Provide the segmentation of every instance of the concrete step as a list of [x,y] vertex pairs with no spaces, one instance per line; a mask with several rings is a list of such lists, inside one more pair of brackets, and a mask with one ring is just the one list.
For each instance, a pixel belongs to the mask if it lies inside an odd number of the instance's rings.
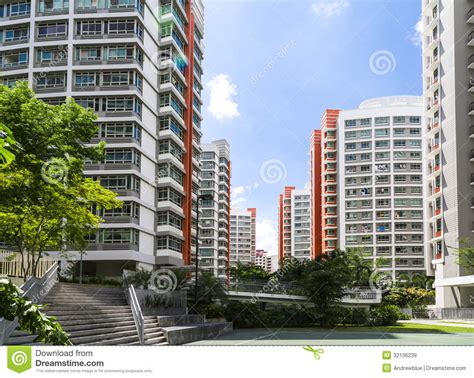
[[126,297],[123,295],[101,295],[103,294],[97,295],[93,294],[89,295],[79,295],[75,294],[69,295],[63,294],[59,295],[53,294],[54,295],[49,295],[45,297],[44,301],[55,300],[76,300],[74,301],[83,300],[90,300],[92,299],[108,301],[119,300],[126,300]]
[[28,335],[19,336],[15,336],[11,335],[7,340],[6,345],[29,345],[34,342],[35,338],[36,340],[37,335],[30,335],[26,334]]
[[131,326],[135,327],[135,323],[133,318],[126,318],[118,322],[107,320],[102,320],[101,322],[91,323],[91,322],[83,324],[75,324],[72,320],[69,325],[62,323],[63,328],[69,333],[89,330],[102,329],[115,328],[119,326]]
[[82,345],[141,345],[139,339],[138,334],[137,336],[136,332],[134,336],[122,336],[116,335],[119,337],[110,339],[93,341],[81,344]]
[[79,317],[77,318],[72,318],[68,320],[61,320],[60,324],[64,327],[68,327],[70,326],[74,327],[79,327],[83,325],[94,327],[98,327],[101,324],[113,323],[113,324],[125,322],[133,322],[133,317],[131,314],[126,316],[109,316],[105,317],[95,318],[84,319]]
[[148,339],[152,339],[157,337],[161,337],[164,336],[163,332],[161,330],[157,329],[157,330],[145,334],[145,338]]
[[149,339],[146,340],[145,344],[148,345],[166,344],[165,343],[167,344],[166,338],[163,336],[162,337],[158,337]]
[[70,338],[73,340],[87,336],[91,336],[96,335],[102,337],[106,336],[110,334],[114,335],[123,332],[131,332],[137,334],[136,328],[135,324],[128,325],[116,324],[115,327],[91,328],[93,329],[78,330],[72,331],[66,330],[70,334]]
[[110,315],[127,315],[132,314],[131,308],[121,308],[119,309],[113,306],[97,308],[89,307],[85,307],[81,309],[73,310],[75,309],[60,309],[44,310],[47,315],[59,317],[65,317],[72,316],[70,317],[90,316],[88,317],[95,316],[100,317]]
[[70,307],[74,306],[78,307],[79,306],[91,306],[95,307],[108,306],[127,306],[126,301],[111,301],[89,300],[82,300],[76,301],[72,299],[71,301],[63,300],[59,301],[53,300],[55,301],[48,301],[41,304],[48,305],[49,307],[56,306],[60,306],[62,305]]
[[[106,333],[97,334],[78,337],[71,337],[71,340],[74,345],[119,345],[117,344],[107,344],[113,340],[121,339],[126,340],[131,342],[135,341],[135,338],[138,339],[138,335],[136,330],[134,327],[132,330],[128,330],[116,332]],[[105,343],[103,344],[95,344],[97,343]]]

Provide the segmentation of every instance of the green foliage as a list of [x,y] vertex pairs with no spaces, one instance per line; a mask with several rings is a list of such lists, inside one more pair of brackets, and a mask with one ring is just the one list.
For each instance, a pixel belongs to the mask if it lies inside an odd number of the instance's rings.
[[13,151],[13,149],[16,143],[13,137],[11,130],[1,123],[0,124],[0,168],[12,162],[15,158]]
[[434,290],[427,290],[422,288],[412,287],[404,288],[406,287],[393,287],[389,292],[384,295],[383,300],[383,304],[394,305],[400,308],[411,308],[415,311],[423,311],[427,305],[433,302],[435,293]]
[[346,252],[336,250],[320,256],[314,261],[309,261],[305,263],[305,268],[299,281],[303,289],[305,294],[315,305],[320,311],[326,311],[332,306],[340,302],[343,296],[345,288],[351,285],[353,277],[353,272],[348,263]]
[[405,320],[410,318],[401,312],[399,308],[395,305],[389,304],[382,304],[371,308],[369,314],[370,321],[370,325],[375,326],[391,326],[396,324],[398,320]]
[[144,268],[139,268],[130,275],[129,279],[129,283],[133,285],[136,288],[145,289],[149,289],[150,283],[153,273],[153,271],[142,269]]
[[238,262],[237,266],[229,269],[231,280],[247,280],[264,279],[268,279],[273,275],[266,271],[261,267],[254,264],[245,264]]
[[87,237],[95,233],[102,221],[101,217],[91,210],[109,209],[121,206],[121,201],[116,200],[116,194],[102,187],[99,182],[83,177],[84,159],[99,160],[103,154],[103,145],[92,147],[88,146],[88,141],[97,133],[97,126],[93,123],[95,116],[91,110],[85,110],[70,98],[64,105],[53,106],[36,99],[26,83],[21,83],[12,89],[0,85],[0,118],[4,126],[11,130],[17,143],[21,147],[16,152],[15,160],[0,170],[0,227],[4,241],[22,255],[25,276],[28,269],[35,274],[37,265],[41,257],[49,251],[61,251],[65,248],[83,250],[87,247]]
[[[225,298],[226,294],[225,288],[223,282],[216,277],[212,273],[202,272],[199,275],[198,283],[197,300],[198,308],[200,304],[201,305],[209,304],[213,303],[217,300],[222,300]],[[194,286],[191,294],[194,296]]]
[[470,246],[470,241],[467,239],[461,239],[459,248],[453,248],[456,256],[456,261],[459,266],[465,269],[467,274],[474,274],[474,247]]
[[43,307],[32,303],[29,299],[22,296],[23,292],[15,285],[8,280],[4,279],[0,279],[0,316],[7,320],[12,321],[17,318],[19,325],[18,329],[34,334],[38,335],[34,342],[42,342],[57,345],[71,345],[68,336],[62,328],[60,324],[56,322],[54,317],[50,317],[43,314],[40,310]]
[[365,287],[369,286],[370,277],[373,272],[372,262],[364,257],[363,250],[353,248],[346,251],[346,263],[351,273],[351,278],[350,287]]
[[200,305],[198,308],[199,313],[206,316],[207,319],[211,319],[224,318],[225,316],[225,308],[223,305],[211,303],[210,304]]
[[171,301],[171,297],[165,295],[161,295],[155,294],[153,295],[149,295],[145,296],[145,307],[152,308],[167,308],[172,307]]

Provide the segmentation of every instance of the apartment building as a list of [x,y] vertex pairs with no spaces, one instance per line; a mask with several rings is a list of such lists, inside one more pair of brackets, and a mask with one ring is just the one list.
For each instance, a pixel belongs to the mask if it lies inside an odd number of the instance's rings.
[[311,237],[311,190],[298,190],[294,187],[286,187],[279,198],[279,257],[280,263],[287,258],[310,259],[312,254]]
[[422,97],[406,96],[374,98],[362,103],[358,109],[341,111],[337,121],[338,183],[338,213],[339,247],[345,250],[349,248],[360,248],[366,257],[376,261],[378,269],[387,272],[394,278],[406,279],[418,273],[424,274],[426,270],[424,255],[423,188],[422,124],[423,102]]
[[291,249],[292,257],[299,259],[311,259],[311,191],[305,189],[303,190],[296,190],[292,191],[291,200]]
[[473,245],[474,217],[474,128],[473,124],[474,110],[474,100],[472,96],[474,89],[474,2],[465,0],[422,0],[422,20],[424,107],[425,123],[423,127],[424,137],[426,183],[425,187],[426,197],[425,205],[426,219],[426,245],[427,259],[435,275],[436,298],[437,307],[446,308],[471,306],[474,295],[474,276],[470,275],[456,263],[455,249],[461,245],[460,241],[465,240],[468,245]]
[[[320,170],[321,174],[320,184],[321,186],[321,218],[322,235],[321,239],[322,243],[321,249],[321,253],[325,254],[337,248],[338,240],[337,215],[338,211],[337,163],[337,155],[336,151],[337,135],[336,130],[338,117],[341,110],[329,109],[324,112],[321,121],[321,166]],[[316,156],[312,165],[312,170],[317,172],[313,181],[314,189],[318,185],[317,174],[318,169]],[[313,190],[313,206],[319,206],[317,195],[317,189]],[[314,227],[318,226],[316,219],[313,223]],[[315,214],[318,214],[316,209]],[[313,231],[318,233],[318,230]]]
[[230,219],[230,266],[235,267],[238,263],[247,264],[255,264],[256,254],[256,208],[250,208],[246,210],[242,210],[232,209]]
[[272,273],[278,270],[278,256],[274,255],[269,255],[267,251],[263,250],[257,250],[256,252],[255,265],[259,266],[263,269],[269,273]]
[[124,202],[124,208],[101,212],[105,220],[96,236],[91,237],[89,251],[85,256],[87,273],[116,277],[122,268],[146,267],[189,264],[196,247],[196,203],[200,185],[201,89],[203,46],[203,4],[200,0],[23,0],[0,2],[0,81],[9,86],[26,79],[39,98],[51,104],[61,104],[70,95],[81,105],[97,112],[99,131],[92,143],[107,141],[105,160],[98,162],[86,162],[85,175],[100,181],[103,186],[116,192]]
[[322,220],[322,137],[322,130],[314,130],[311,135],[310,144],[310,169],[311,201],[311,258],[314,259],[322,254],[322,250],[323,244],[322,239],[323,235]]
[[278,253],[280,264],[287,258],[291,258],[291,202],[292,192],[297,188],[290,186],[284,187],[283,193],[279,195],[278,214]]
[[201,166],[201,187],[200,194],[203,199],[201,205],[200,222],[200,231],[199,235],[200,245],[199,252],[201,268],[206,269],[217,277],[226,279],[230,258],[230,179],[231,175],[230,152],[230,146],[226,140],[219,140],[211,143],[202,145]]

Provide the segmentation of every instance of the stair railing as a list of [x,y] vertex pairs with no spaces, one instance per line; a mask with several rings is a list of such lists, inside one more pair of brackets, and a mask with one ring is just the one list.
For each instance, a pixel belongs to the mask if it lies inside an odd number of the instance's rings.
[[[56,261],[41,278],[31,277],[20,287],[23,291],[22,297],[26,297],[36,304],[41,302],[42,300],[56,283],[58,279],[57,273],[58,271],[58,264]],[[8,338],[12,334],[19,324],[17,319],[10,321],[0,317],[0,345],[5,345]]]
[[140,342],[141,345],[145,345],[144,324],[144,318],[133,284],[129,284],[128,272],[124,270],[123,273],[123,283],[125,288],[125,292],[127,299],[132,311],[132,313],[137,330]]

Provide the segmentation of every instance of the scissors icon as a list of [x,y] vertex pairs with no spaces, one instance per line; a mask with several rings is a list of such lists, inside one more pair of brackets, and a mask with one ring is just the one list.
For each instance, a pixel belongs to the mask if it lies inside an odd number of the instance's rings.
[[314,348],[310,346],[307,346],[303,349],[312,352],[314,356],[314,358],[318,360],[321,359],[321,354],[325,353],[324,352],[324,349],[314,349]]

